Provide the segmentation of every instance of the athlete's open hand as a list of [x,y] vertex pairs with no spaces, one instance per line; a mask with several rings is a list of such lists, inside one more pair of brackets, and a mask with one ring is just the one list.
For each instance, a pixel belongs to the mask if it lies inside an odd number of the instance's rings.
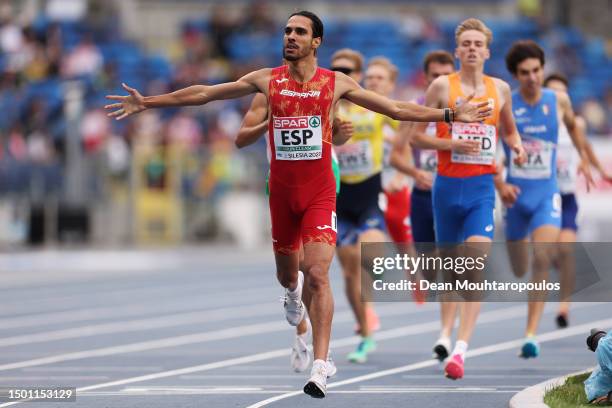
[[595,183],[591,172],[590,163],[588,160],[582,160],[578,167],[578,173],[582,173],[585,178],[587,191],[589,193],[591,186],[595,186]]
[[338,132],[342,138],[347,140],[351,138],[353,135],[354,131],[354,127],[352,121],[340,120],[339,121]]
[[420,169],[416,169],[414,178],[415,184],[419,189],[426,190],[431,190],[433,183],[433,177],[431,173]]
[[455,152],[455,153],[471,155],[479,155],[481,148],[481,142],[477,140],[463,139],[456,139],[451,141],[451,150]]
[[489,102],[483,102],[475,104],[468,103],[474,98],[474,93],[455,109],[454,117],[454,121],[470,123],[476,122],[480,122],[484,120],[492,114],[492,106],[490,106]]
[[120,120],[128,116],[142,111],[146,109],[144,102],[144,97],[135,89],[128,86],[124,83],[122,83],[123,88],[130,94],[128,96],[112,95],[107,95],[106,98],[108,99],[120,101],[121,102],[106,105],[104,109],[113,110],[107,115],[110,117],[115,117],[116,120]]
[[499,194],[502,201],[507,208],[512,207],[516,201],[520,192],[520,188],[515,185],[507,183],[502,183],[498,189]]
[[354,127],[352,122],[341,119],[337,117],[335,119],[334,117],[333,128],[332,143],[336,146],[342,145],[348,141],[353,135],[354,131]]
[[390,180],[385,188],[385,192],[386,191],[389,193],[396,193],[402,190],[406,186],[404,177],[403,173],[397,172],[396,171],[394,175]]
[[612,183],[612,173],[603,169],[600,172],[601,177],[606,181],[610,183]]
[[527,162],[527,155],[525,150],[522,144],[515,144],[515,145],[511,147],[511,148],[514,153],[514,157],[513,161],[515,165],[521,166]]

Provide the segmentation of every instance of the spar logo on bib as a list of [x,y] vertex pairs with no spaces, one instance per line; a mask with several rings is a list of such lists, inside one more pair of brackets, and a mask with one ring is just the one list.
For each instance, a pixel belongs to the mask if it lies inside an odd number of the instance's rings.
[[277,160],[314,160],[322,158],[322,141],[321,116],[317,115],[311,116],[285,117],[273,117],[273,123],[274,141]]
[[493,163],[495,156],[497,139],[496,138],[496,127],[491,125],[478,123],[466,123],[454,122],[452,124],[451,135],[453,140],[474,140],[480,142],[480,153],[476,155],[461,154],[454,151],[452,153],[451,161],[455,163],[489,165]]

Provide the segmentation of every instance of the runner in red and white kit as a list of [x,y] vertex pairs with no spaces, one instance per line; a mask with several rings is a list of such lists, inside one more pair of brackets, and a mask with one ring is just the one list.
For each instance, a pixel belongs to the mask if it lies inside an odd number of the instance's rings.
[[[236,98],[259,92],[267,96],[270,114],[269,137],[272,153],[270,181],[270,207],[272,223],[272,235],[277,271],[277,278],[286,291],[285,313],[290,324],[297,325],[304,316],[305,308],[300,297],[304,279],[312,294],[310,316],[313,328],[314,360],[310,378],[303,391],[315,398],[322,398],[326,395],[327,358],[333,311],[333,300],[328,277],[328,270],[333,257],[336,237],[335,212],[335,185],[331,164],[331,151],[333,107],[340,98],[345,98],[354,103],[397,120],[410,121],[451,121],[474,122],[487,118],[491,113],[487,103],[471,104],[466,103],[456,108],[435,109],[406,102],[395,101],[362,88],[353,80],[344,74],[323,69],[317,66],[316,52],[323,39],[323,23],[314,13],[301,11],[291,15],[284,30],[283,55],[288,65],[275,68],[266,68],[249,73],[236,81],[212,86],[195,85],[167,94],[144,97],[136,90],[124,84],[124,88],[130,93],[126,96],[111,95],[106,98],[119,102],[106,105],[110,117],[121,119],[149,108],[200,105],[216,100]],[[304,275],[298,274],[299,250],[300,241],[304,246]]]

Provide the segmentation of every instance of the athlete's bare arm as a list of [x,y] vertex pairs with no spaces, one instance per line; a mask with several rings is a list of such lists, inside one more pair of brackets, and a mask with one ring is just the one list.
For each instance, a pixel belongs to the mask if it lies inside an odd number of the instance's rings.
[[[428,123],[419,122],[414,124],[410,134],[409,142],[413,146],[423,149],[448,150],[452,150],[462,154],[478,154],[480,147],[480,142],[473,140],[453,140],[449,138],[435,138],[429,137],[425,134]],[[425,95],[425,105],[434,108],[442,108],[447,107],[448,103],[449,84],[447,76],[440,76],[433,81],[428,88]]]
[[332,144],[337,146],[342,145],[348,141],[352,136],[354,132],[354,128],[352,122],[350,121],[343,120],[335,116],[333,121],[332,140]]
[[401,122],[397,135],[393,143],[390,158],[390,164],[399,171],[411,177],[414,177],[416,168],[412,162],[413,161],[406,161],[405,158],[408,153],[408,156],[411,152],[408,136],[415,124],[411,122]]
[[612,182],[612,172],[607,171],[598,158],[594,152],[592,145],[589,141],[586,136],[586,132],[587,128],[586,121],[580,116],[576,115],[576,125],[577,131],[583,135],[584,145],[590,164],[599,172],[602,178],[608,182]]
[[432,175],[428,172],[420,169],[416,167],[413,159],[412,150],[410,143],[410,136],[415,126],[421,124],[416,122],[401,122],[399,131],[393,145],[390,157],[390,164],[399,171],[407,175],[415,180],[417,184],[423,188],[431,188],[433,181]]
[[501,97],[500,118],[500,124],[503,130],[502,135],[504,141],[515,153],[514,164],[521,165],[527,161],[527,156],[522,144],[520,135],[517,129],[513,114],[512,105],[512,99],[510,87],[505,81],[496,78],[494,79],[498,92]]
[[268,104],[266,96],[262,92],[255,95],[252,101],[249,109],[244,118],[237,136],[235,142],[236,147],[241,148],[255,143],[266,131],[268,127]]
[[[443,110],[420,105],[413,103],[394,100],[364,89],[351,78],[340,72],[336,72],[335,99],[344,98],[369,110],[383,114],[395,120],[425,122],[435,122],[444,120],[444,114]],[[464,122],[472,122],[482,120],[489,116],[491,111],[487,103],[482,103],[477,105],[468,104],[464,104],[455,110],[454,120]]]
[[587,192],[594,183],[594,181],[590,169],[590,162],[587,150],[585,147],[586,142],[584,134],[580,132],[580,131],[576,125],[576,117],[569,97],[566,92],[556,91],[558,105],[561,115],[561,119],[567,128],[573,144],[581,158],[581,162],[579,166],[579,170],[585,177],[587,184]]
[[123,84],[129,95],[125,96],[115,95],[107,95],[108,99],[119,101],[105,106],[106,109],[113,110],[107,115],[118,120],[150,108],[202,105],[215,100],[230,99],[241,97],[256,92],[262,92],[267,95],[267,90],[271,69],[267,68],[252,72],[235,81],[211,86],[201,85],[196,85],[188,87],[166,94],[144,97],[135,89]]

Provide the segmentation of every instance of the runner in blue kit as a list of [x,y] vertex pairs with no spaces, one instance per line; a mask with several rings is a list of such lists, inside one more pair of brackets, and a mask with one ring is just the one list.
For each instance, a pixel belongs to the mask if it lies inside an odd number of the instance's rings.
[[[578,174],[578,158],[569,133],[562,123],[559,130],[559,136],[557,152],[557,180],[560,190],[562,205],[561,230],[559,237],[559,250],[556,260],[556,268],[559,272],[561,288],[561,300],[555,320],[559,328],[566,328],[569,324],[570,297],[574,288],[575,274],[575,266],[573,254],[573,245],[577,240],[577,233],[578,229],[577,216],[579,208],[576,193]],[[592,146],[586,137],[586,120],[576,115],[576,125],[585,142],[585,147],[591,166],[597,170],[603,180],[612,183],[612,172],[607,171],[595,154]],[[559,73],[554,73],[547,76],[543,83],[545,87],[553,90],[568,93],[569,83],[566,77]]]
[[[561,123],[565,124],[579,153],[584,159],[580,166],[588,181],[592,182],[586,154],[583,150],[583,141],[575,131],[575,117],[568,94],[543,88],[545,55],[543,51],[534,41],[519,41],[512,46],[506,57],[507,68],[519,82],[519,89],[512,93],[513,115],[529,160],[521,166],[515,165],[512,160],[514,156],[508,146],[504,144],[504,151],[509,160],[506,182],[502,182],[498,174],[496,185],[506,208],[506,234],[511,265],[516,276],[523,277],[529,268],[528,240],[541,245],[534,246],[532,266],[532,282],[540,282],[547,278],[555,246],[544,243],[557,243],[561,222],[561,200],[557,182],[556,161],[559,127]],[[530,292],[529,299],[526,338],[518,356],[524,358],[533,358],[539,356],[539,346],[535,337],[544,306],[545,292]]]
[[[394,144],[391,154],[391,164],[397,169],[414,179],[414,184],[411,195],[411,211],[410,216],[413,236],[416,250],[420,253],[431,245],[423,245],[423,243],[435,243],[435,235],[432,196],[432,188],[437,166],[437,151],[433,149],[427,149],[411,148],[410,142],[419,138],[436,138],[436,123],[430,123],[423,133],[417,133],[412,123],[402,122],[399,136]],[[433,347],[433,356],[443,362],[451,353],[451,336],[457,313],[457,302],[451,301],[446,294],[442,294],[440,303],[441,327],[440,335]],[[455,70],[455,64],[452,54],[443,50],[436,50],[428,53],[424,59],[423,66],[427,87],[439,76],[452,74]],[[413,161],[408,163],[401,159],[407,155],[412,155]],[[425,104],[425,97],[421,96],[415,103]]]

